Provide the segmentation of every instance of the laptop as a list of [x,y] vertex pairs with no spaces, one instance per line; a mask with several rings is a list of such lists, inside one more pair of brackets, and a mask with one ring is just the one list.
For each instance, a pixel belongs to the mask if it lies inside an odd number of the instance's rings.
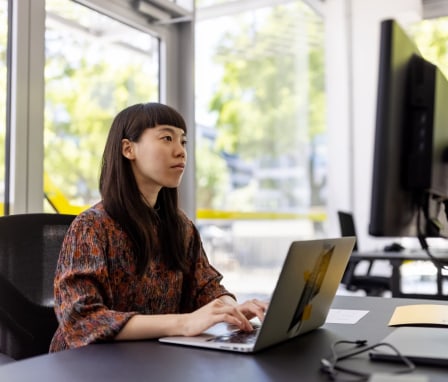
[[163,343],[250,353],[255,352],[290,339],[318,328],[324,324],[344,271],[355,243],[355,237],[344,237],[342,238],[296,241],[290,245],[263,321],[250,332],[244,332],[225,323],[216,324],[200,335],[192,337],[181,336],[163,337],[158,340]]
[[[399,350],[401,354],[405,356],[416,364],[448,367],[448,328],[444,327],[410,326],[403,326],[395,329],[394,331],[384,338],[382,342],[389,343]],[[371,353],[369,357],[373,360],[402,362],[399,356],[391,351],[390,352],[385,347]]]

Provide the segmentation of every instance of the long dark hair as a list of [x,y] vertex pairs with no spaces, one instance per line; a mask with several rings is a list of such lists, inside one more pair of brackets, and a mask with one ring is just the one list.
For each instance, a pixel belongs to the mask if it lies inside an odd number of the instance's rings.
[[138,274],[142,275],[147,268],[150,256],[159,256],[172,269],[185,270],[186,266],[185,254],[186,250],[184,237],[185,225],[178,208],[178,188],[162,188],[159,193],[155,208],[149,207],[143,200],[132,170],[130,161],[122,155],[122,139],[128,139],[135,142],[139,140],[145,129],[155,127],[159,125],[168,125],[180,128],[186,132],[186,124],[182,116],[175,110],[169,106],[158,103],[147,103],[130,106],[118,113],[112,123],[108,136],[103,154],[99,186],[105,210],[122,228],[129,236],[134,246]]

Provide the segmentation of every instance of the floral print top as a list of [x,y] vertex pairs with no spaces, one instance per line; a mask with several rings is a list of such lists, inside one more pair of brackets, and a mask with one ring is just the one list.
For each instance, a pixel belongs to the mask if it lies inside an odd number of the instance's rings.
[[[222,275],[210,265],[201,245],[192,245],[200,240],[199,234],[193,223],[184,215],[186,228],[187,254],[191,271],[188,274],[168,269],[163,263],[153,258],[143,276],[136,275],[136,267],[131,242],[125,232],[105,211],[101,202],[77,216],[67,232],[60,253],[54,282],[55,310],[59,322],[59,326],[50,344],[50,352],[83,346],[91,343],[113,339],[134,314],[166,314],[190,312],[225,294],[231,294],[221,285]],[[200,248],[200,253],[191,253],[193,248]]]

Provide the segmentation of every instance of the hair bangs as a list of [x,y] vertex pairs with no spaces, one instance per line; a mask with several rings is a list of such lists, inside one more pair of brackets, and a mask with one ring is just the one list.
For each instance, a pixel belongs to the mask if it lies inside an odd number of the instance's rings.
[[185,121],[181,114],[174,109],[169,106],[157,103],[148,103],[144,105],[146,113],[147,121],[147,127],[153,127],[161,125],[167,125],[176,127],[182,129],[186,134],[187,130]]

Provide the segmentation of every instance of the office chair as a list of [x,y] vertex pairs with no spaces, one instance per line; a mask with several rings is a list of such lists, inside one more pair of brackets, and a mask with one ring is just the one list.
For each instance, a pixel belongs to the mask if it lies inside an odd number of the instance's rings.
[[[356,267],[362,262],[361,261],[349,261],[344,273],[342,280],[342,284],[345,285],[346,289],[352,291],[362,290],[369,296],[382,296],[387,291],[391,291],[390,277],[372,275],[371,272],[374,261],[362,260],[369,262],[368,267],[364,275],[355,274]],[[338,211],[338,215],[341,233],[342,236],[352,236],[357,237],[354,219],[352,214],[347,212]],[[353,251],[358,251],[358,243],[356,243]]]
[[75,215],[35,213],[4,216],[0,217],[0,352],[16,360],[30,357],[48,352],[50,342],[58,324],[53,308],[53,279],[60,248],[65,234]]

